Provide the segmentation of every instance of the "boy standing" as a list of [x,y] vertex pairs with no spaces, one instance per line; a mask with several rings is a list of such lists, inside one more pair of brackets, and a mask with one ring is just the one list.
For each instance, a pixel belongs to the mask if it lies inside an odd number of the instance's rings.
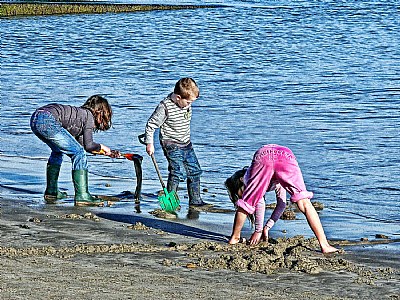
[[191,105],[199,96],[199,89],[195,81],[191,78],[181,78],[175,85],[174,92],[169,94],[157,107],[148,120],[146,125],[145,134],[146,152],[150,155],[154,154],[154,133],[156,128],[160,128],[159,134],[159,138],[164,154],[167,157],[169,174],[168,178],[167,187],[168,192],[177,191],[180,182],[185,180],[184,170],[186,174],[187,186],[190,206],[202,206],[207,204],[202,201],[200,194],[200,176],[202,172],[201,168],[193,148],[190,138],[190,125],[192,114],[192,109]]

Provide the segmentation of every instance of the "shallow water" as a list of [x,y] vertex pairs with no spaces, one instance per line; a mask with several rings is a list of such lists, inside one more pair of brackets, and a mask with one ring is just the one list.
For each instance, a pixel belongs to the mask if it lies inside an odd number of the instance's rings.
[[[180,77],[190,76],[196,79],[201,89],[201,98],[193,104],[192,139],[203,170],[204,200],[225,208],[231,207],[223,186],[224,179],[237,169],[250,163],[253,153],[263,144],[274,143],[289,146],[298,158],[308,189],[315,193],[315,199],[326,206],[320,215],[328,236],[333,239],[372,237],[379,232],[394,238],[400,236],[399,139],[400,43],[398,8],[394,1],[345,2],[319,1],[220,1],[224,8],[94,15],[73,15],[0,19],[0,31],[2,39],[0,100],[1,104],[0,157],[2,161],[2,197],[30,195],[14,190],[20,188],[31,191],[30,202],[40,204],[43,187],[44,167],[49,151],[29,130],[29,117],[36,107],[52,102],[80,105],[92,94],[99,93],[109,98],[114,110],[114,127],[108,132],[96,134],[96,140],[118,150],[143,154],[144,194],[149,196],[143,205],[151,210],[156,207],[155,197],[159,184],[153,165],[136,137],[143,132],[147,118]],[[116,194],[126,189],[133,190],[133,166],[127,161],[90,156],[90,165],[94,193]],[[305,220],[300,215],[297,221],[279,221],[276,232],[288,228],[288,234],[310,234]],[[214,222],[229,233],[233,214],[219,214],[201,213],[198,222]],[[63,168],[64,184],[72,192],[67,159]],[[156,155],[165,178],[167,173],[165,159],[158,147]],[[132,203],[117,206],[133,213]],[[188,203],[183,189],[180,194],[183,204]],[[267,203],[274,202],[273,194],[267,194]],[[103,182],[113,182],[110,188],[105,188]],[[180,217],[185,219],[185,209]]]

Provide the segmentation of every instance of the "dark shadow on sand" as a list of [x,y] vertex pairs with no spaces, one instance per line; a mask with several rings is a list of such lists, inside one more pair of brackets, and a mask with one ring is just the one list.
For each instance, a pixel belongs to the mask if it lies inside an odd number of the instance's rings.
[[42,194],[42,192],[35,191],[28,189],[13,187],[2,184],[0,184],[0,188],[2,188],[16,192],[18,192],[26,194]]
[[178,223],[174,222],[157,219],[142,217],[143,216],[131,215],[116,214],[106,213],[97,213],[96,215],[99,217],[111,220],[130,224],[134,224],[140,222],[146,226],[149,227],[161,230],[165,232],[191,237],[216,241],[221,242],[227,242],[227,236],[217,233]]

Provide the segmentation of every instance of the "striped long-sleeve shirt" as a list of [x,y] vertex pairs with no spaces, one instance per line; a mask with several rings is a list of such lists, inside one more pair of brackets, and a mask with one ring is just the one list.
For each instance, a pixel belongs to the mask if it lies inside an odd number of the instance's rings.
[[190,143],[190,125],[192,113],[192,106],[181,108],[171,99],[171,93],[165,99],[161,101],[148,120],[145,129],[146,138],[145,142],[154,144],[154,133],[157,128],[160,128],[159,136],[161,143],[172,142],[184,146]]

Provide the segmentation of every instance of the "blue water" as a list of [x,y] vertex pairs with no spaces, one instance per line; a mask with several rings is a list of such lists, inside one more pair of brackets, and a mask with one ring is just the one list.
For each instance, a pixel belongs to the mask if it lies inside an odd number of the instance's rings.
[[[29,197],[30,201],[40,202],[43,189],[44,164],[50,150],[30,132],[29,118],[34,109],[51,101],[80,106],[90,95],[100,93],[108,98],[114,110],[113,129],[95,135],[96,140],[113,148],[143,155],[144,193],[154,194],[160,185],[151,162],[136,137],[143,132],[147,119],[161,99],[169,93],[179,78],[189,76],[195,78],[201,88],[201,97],[194,104],[192,139],[204,173],[202,179],[203,187],[209,190],[203,194],[204,200],[225,208],[231,207],[222,183],[237,168],[250,164],[253,153],[263,144],[274,143],[289,146],[298,158],[308,189],[315,193],[315,199],[326,206],[320,215],[328,237],[333,239],[371,237],[380,232],[398,239],[400,220],[400,139],[399,135],[400,109],[400,23],[398,1],[186,1],[185,3],[219,3],[225,7],[188,10],[140,12],[121,14],[73,15],[7,18],[0,19],[1,50],[0,133],[0,157],[2,161],[2,187],[2,197],[10,196],[18,186],[28,187],[37,194]],[[100,176],[101,180],[128,182],[132,175],[132,166],[125,161],[90,156],[90,169],[92,176]],[[298,221],[279,221],[277,229],[291,228],[288,233],[311,234],[305,221],[300,215]],[[225,231],[229,232],[233,214],[209,214],[200,214],[200,221],[222,223]],[[115,194],[121,192],[121,186],[104,190],[93,178],[92,192]],[[155,153],[165,178],[167,174],[165,160],[159,147]],[[67,166],[63,182],[70,182]],[[183,203],[188,202],[183,189],[180,193]],[[267,204],[274,201],[273,195],[267,194]],[[126,206],[127,211],[134,213],[132,207]],[[34,161],[37,167],[30,167]]]

